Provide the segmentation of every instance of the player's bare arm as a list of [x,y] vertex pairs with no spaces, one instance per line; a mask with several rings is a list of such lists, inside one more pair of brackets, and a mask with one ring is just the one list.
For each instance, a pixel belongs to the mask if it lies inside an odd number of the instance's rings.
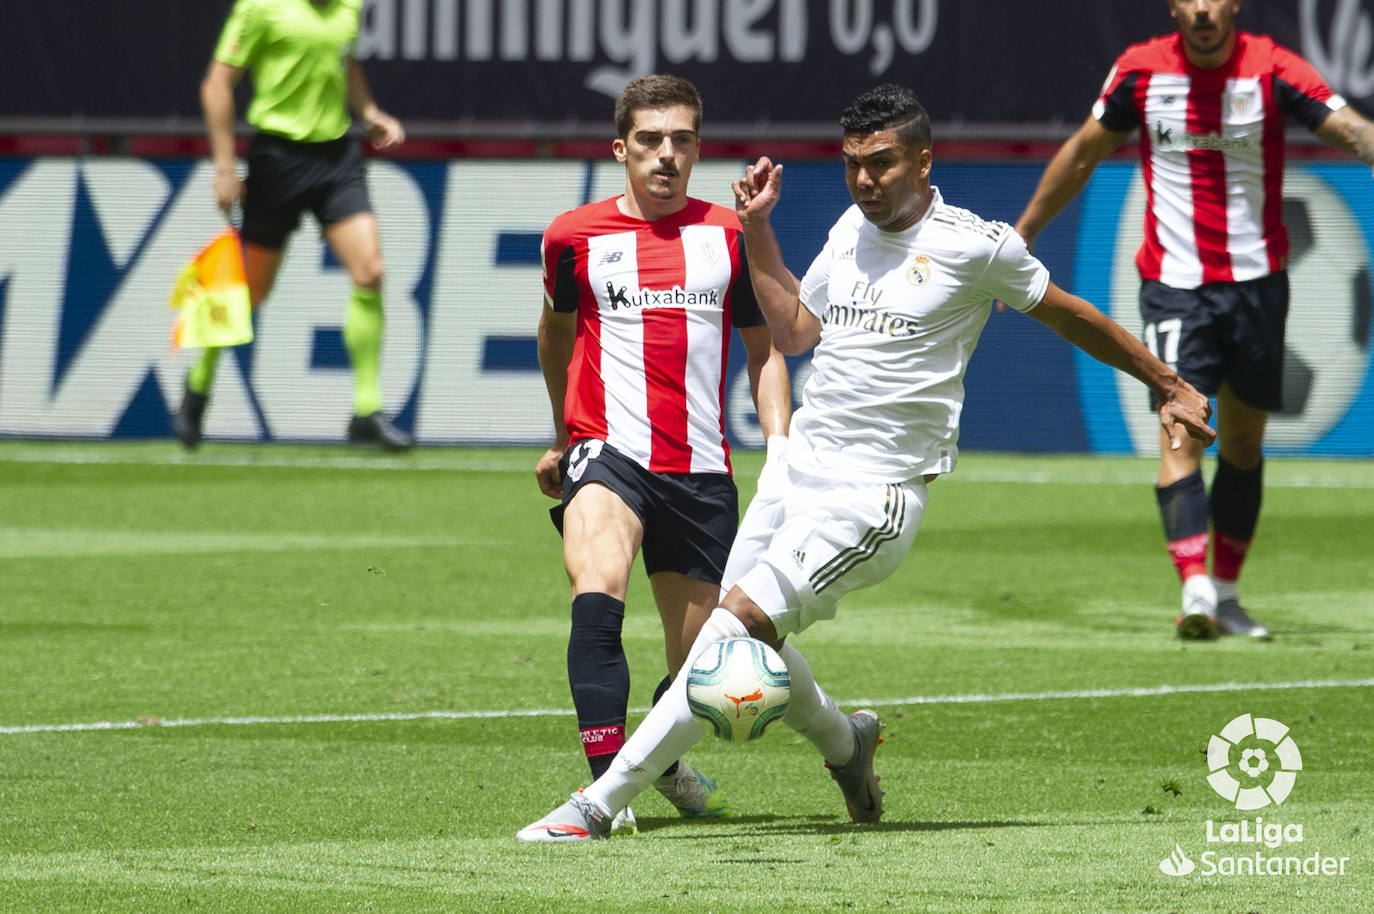
[[1090,115],[1076,132],[1061,146],[1049,163],[1030,201],[1016,223],[1015,229],[1030,246],[1037,235],[1082,191],[1098,164],[1130,135],[1111,131]]
[[782,353],[774,346],[770,330],[766,325],[739,329],[740,337],[746,351],[746,366],[760,428],[766,438],[788,433],[792,408],[789,373]]
[[1316,136],[1331,146],[1341,149],[1368,165],[1374,166],[1374,124],[1347,105],[1331,113],[1314,132]]
[[1177,450],[1183,446],[1183,435],[1208,443],[1215,439],[1216,433],[1207,423],[1211,415],[1209,400],[1152,354],[1141,342],[1087,301],[1067,292],[1051,282],[1042,303],[1028,313],[1097,360],[1132,375],[1157,393],[1162,404],[1159,411],[1161,424],[1168,434],[1171,448]]
[[234,131],[236,111],[233,91],[246,71],[217,60],[212,60],[203,79],[200,89],[202,107],[215,173],[212,186],[216,204],[222,212],[227,213],[234,202],[242,196],[243,187],[236,170],[236,152]]
[[562,484],[558,466],[562,456],[568,447],[569,437],[564,418],[564,405],[567,388],[567,371],[571,360],[576,331],[576,314],[555,312],[546,301],[538,329],[538,357],[549,397],[555,431],[555,441],[537,462],[535,473],[540,490],[547,496],[557,499],[562,498]]
[[380,109],[373,97],[361,65],[350,57],[348,65],[348,99],[350,107],[363,122],[373,145],[378,149],[386,149],[402,144],[405,139],[404,129],[398,120]]
[[747,167],[744,176],[732,183],[738,216],[742,225],[753,287],[776,346],[783,354],[798,355],[809,351],[820,339],[820,321],[799,302],[800,281],[787,269],[769,219],[772,210],[780,198],[783,166],[774,164],[766,157],[760,157],[755,164]]

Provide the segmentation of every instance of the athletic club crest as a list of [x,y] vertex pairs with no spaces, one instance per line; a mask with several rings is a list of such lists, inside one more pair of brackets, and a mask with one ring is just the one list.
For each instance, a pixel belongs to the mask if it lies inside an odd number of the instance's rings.
[[907,272],[907,278],[913,285],[920,286],[926,283],[930,277],[930,260],[928,256],[924,255],[917,255],[912,265]]
[[707,264],[715,264],[720,256],[720,249],[715,243],[708,241],[702,241],[699,246],[701,255],[704,260]]

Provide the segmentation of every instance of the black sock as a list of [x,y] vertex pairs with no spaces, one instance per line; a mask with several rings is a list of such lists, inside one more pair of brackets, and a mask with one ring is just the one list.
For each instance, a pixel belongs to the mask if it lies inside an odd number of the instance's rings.
[[1249,541],[1253,538],[1261,508],[1262,494],[1263,460],[1250,470],[1242,470],[1219,458],[1210,496],[1210,511],[1216,531],[1238,540]]
[[1182,580],[1193,574],[1206,573],[1208,537],[1208,498],[1201,471],[1199,470],[1166,486],[1155,488],[1167,545]]
[[573,598],[571,613],[572,622],[567,655],[568,676],[584,748],[593,777],[597,778],[606,772],[624,741],[626,715],[630,685],[629,671],[621,640],[625,603],[603,593],[584,593]]
[[1210,505],[1215,535],[1213,550],[1213,570],[1217,578],[1229,581],[1237,580],[1254,536],[1261,507],[1262,491],[1263,460],[1250,470],[1242,470],[1219,458],[1212,488]]

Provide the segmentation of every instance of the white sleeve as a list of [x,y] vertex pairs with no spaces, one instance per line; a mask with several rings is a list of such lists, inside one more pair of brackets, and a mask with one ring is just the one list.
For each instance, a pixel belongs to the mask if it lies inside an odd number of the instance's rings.
[[800,284],[799,297],[802,304],[818,318],[823,318],[828,301],[828,285],[832,256],[832,240],[828,237],[825,244],[808,269]]
[[1001,231],[989,263],[979,283],[979,288],[994,298],[1021,312],[1029,312],[1042,301],[1048,289],[1049,275],[1047,268],[1030,253],[1020,235],[1007,224],[999,224]]

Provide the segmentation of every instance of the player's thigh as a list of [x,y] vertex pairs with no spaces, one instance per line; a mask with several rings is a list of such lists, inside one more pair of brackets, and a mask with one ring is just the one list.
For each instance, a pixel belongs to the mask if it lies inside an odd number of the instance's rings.
[[243,248],[245,279],[249,287],[251,304],[255,307],[261,304],[270,293],[282,260],[282,249],[273,249],[249,242],[244,242]]
[[628,586],[628,577],[635,557],[643,542],[649,485],[644,478],[647,472],[601,440],[587,439],[575,442],[564,454],[559,466],[563,487],[563,504],[559,506],[557,522],[564,539],[564,560],[574,593],[603,592],[623,600]]
[[599,483],[592,482],[577,489],[565,506],[563,516],[564,562],[574,594],[594,592],[608,594],[623,601],[628,588],[628,578],[642,539],[643,527],[639,517],[616,492]]
[[784,498],[780,494],[770,497],[756,495],[750,502],[737,530],[721,580],[720,590],[722,597],[736,584],[742,575],[758,564],[774,534],[781,525],[784,515]]
[[666,660],[669,673],[675,675],[685,661],[692,645],[706,620],[720,602],[720,589],[717,583],[694,578],[675,572],[659,572],[650,576],[651,585],[663,628]]
[[788,493],[784,522],[770,542],[759,564],[742,576],[737,586],[772,619],[779,638],[801,631],[817,621],[833,617],[839,600],[846,594],[882,582],[898,568],[909,551],[924,516],[928,493],[925,483],[830,486],[821,481],[817,486],[795,485]]

